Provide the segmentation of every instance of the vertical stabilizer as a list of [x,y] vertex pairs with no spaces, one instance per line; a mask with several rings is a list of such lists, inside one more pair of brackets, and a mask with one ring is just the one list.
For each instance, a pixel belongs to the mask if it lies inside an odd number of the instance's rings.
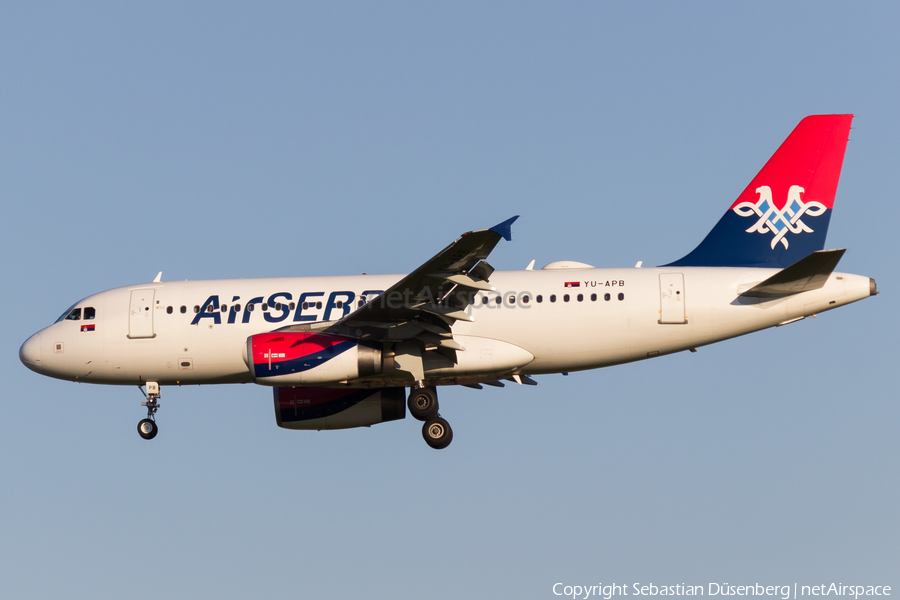
[[664,266],[785,267],[818,250],[823,250],[853,115],[816,115],[806,117],[801,121],[697,248],[681,259]]

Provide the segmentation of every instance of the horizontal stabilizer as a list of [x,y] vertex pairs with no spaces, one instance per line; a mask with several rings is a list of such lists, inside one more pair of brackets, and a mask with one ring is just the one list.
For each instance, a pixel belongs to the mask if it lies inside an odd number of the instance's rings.
[[740,294],[740,296],[762,298],[774,298],[822,288],[842,257],[846,250],[841,248],[836,250],[820,250],[812,253],[780,271],[771,277]]

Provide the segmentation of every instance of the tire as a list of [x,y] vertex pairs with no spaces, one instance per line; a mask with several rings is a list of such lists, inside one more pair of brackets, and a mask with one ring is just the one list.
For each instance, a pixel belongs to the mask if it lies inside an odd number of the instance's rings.
[[408,408],[412,417],[421,421],[428,421],[437,416],[439,407],[436,389],[433,387],[425,387],[411,390],[408,400]]
[[153,420],[149,419],[144,419],[139,422],[137,427],[139,435],[146,440],[150,440],[156,437],[158,430],[157,424]]
[[436,417],[424,423],[422,431],[423,437],[428,445],[432,448],[437,449],[441,449],[445,448],[452,442],[453,434],[449,424],[446,420],[440,417]]

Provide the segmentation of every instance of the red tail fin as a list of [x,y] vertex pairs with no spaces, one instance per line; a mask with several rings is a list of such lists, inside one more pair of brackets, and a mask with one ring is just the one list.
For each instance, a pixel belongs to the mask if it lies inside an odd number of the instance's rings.
[[670,266],[787,266],[815,251],[823,249],[853,115],[814,115],[803,119],[754,178],[714,228],[695,250]]

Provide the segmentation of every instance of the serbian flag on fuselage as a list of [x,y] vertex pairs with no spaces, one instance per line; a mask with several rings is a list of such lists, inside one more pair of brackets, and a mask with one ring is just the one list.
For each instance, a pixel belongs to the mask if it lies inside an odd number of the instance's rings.
[[564,287],[569,288],[576,287],[580,287],[580,282],[575,281],[577,282],[565,282]]

